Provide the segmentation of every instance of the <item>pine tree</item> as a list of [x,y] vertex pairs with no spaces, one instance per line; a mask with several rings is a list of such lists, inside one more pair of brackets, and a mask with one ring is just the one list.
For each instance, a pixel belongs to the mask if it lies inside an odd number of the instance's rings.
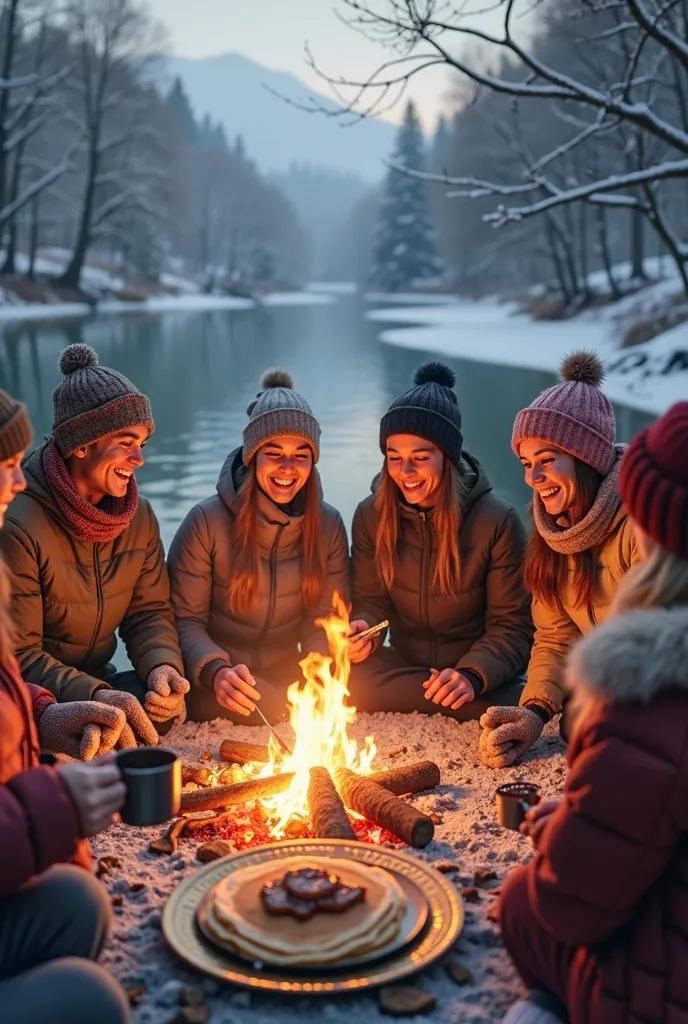
[[403,169],[422,170],[424,165],[424,142],[413,103],[409,102],[405,114],[404,122],[398,134],[392,158],[393,167],[388,172],[374,247],[371,283],[387,291],[398,291],[418,280],[436,277],[441,274],[442,268],[436,249],[434,228],[431,223],[426,183],[405,173]]
[[176,76],[167,98],[166,102],[175,114],[186,143],[191,146],[196,145],[198,141],[198,131],[191,104],[180,77]]
[[432,160],[433,170],[441,172],[445,169],[449,154],[451,139],[451,133],[444,116],[440,115],[438,119],[437,125],[432,145]]

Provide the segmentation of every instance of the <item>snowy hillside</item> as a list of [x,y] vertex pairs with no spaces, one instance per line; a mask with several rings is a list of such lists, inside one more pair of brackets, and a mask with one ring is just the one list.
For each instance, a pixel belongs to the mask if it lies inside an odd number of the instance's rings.
[[200,60],[170,58],[165,67],[165,78],[168,83],[177,75],[181,76],[198,117],[208,113],[213,120],[222,122],[229,139],[242,135],[248,152],[263,171],[286,171],[292,162],[309,163],[315,166],[359,174],[372,181],[380,179],[384,173],[383,162],[390,154],[396,127],[382,120],[366,120],[345,128],[339,120],[297,109],[278,97],[283,96],[295,103],[306,104],[313,100],[332,111],[337,106],[325,97],[316,94],[294,76],[264,67],[245,57],[232,53]]

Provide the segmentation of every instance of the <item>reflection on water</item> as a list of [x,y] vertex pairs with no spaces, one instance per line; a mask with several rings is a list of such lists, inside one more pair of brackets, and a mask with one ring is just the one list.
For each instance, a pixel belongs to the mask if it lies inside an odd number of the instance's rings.
[[[143,493],[151,499],[159,517],[166,547],[189,507],[214,491],[218,473],[226,454],[240,443],[247,403],[255,396],[260,375],[270,366],[284,366],[292,372],[297,389],[306,396],[323,428],[320,467],[326,499],[340,510],[348,527],[357,502],[368,493],[370,482],[382,463],[378,443],[379,419],[392,399],[409,387],[414,369],[429,355],[379,343],[380,325],[364,320],[364,306],[348,296],[332,304],[215,312],[105,315],[100,317],[18,322],[3,325],[0,340],[0,384],[27,402],[39,438],[51,427],[51,392],[61,379],[56,365],[61,348],[72,342],[85,342],[96,347],[102,363],[124,372],[151,400],[157,428],[146,450],[146,464],[137,475]],[[497,491],[523,508],[528,498],[519,464],[510,451],[511,429],[516,412],[552,381],[551,374],[448,359],[456,371],[466,448],[481,459]],[[643,414],[617,407],[620,439],[625,440],[649,420]]]

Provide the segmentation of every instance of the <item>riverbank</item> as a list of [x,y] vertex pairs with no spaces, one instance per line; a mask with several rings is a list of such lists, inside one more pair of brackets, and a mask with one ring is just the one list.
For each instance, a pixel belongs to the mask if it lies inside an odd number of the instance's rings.
[[324,291],[310,290],[256,289],[255,294],[233,295],[218,289],[206,291],[200,282],[189,275],[163,273],[157,281],[125,275],[114,266],[102,260],[86,264],[82,272],[80,289],[66,288],[59,283],[69,255],[64,249],[43,249],[35,262],[34,277],[27,276],[28,262],[21,253],[16,258],[17,274],[0,276],[0,321],[83,316],[98,314],[185,312],[250,309],[259,306],[311,305],[335,302],[337,297]]
[[515,304],[501,302],[496,298],[479,301],[449,300],[441,305],[397,305],[368,311],[367,318],[385,324],[398,324],[403,326],[384,328],[379,340],[391,345],[424,350],[455,358],[530,369],[557,371],[563,357],[576,348],[588,348],[597,352],[608,366],[604,389],[611,399],[653,415],[660,415],[676,401],[688,399],[688,323],[681,324],[644,343],[623,348],[622,341],[630,327],[644,318],[647,312],[669,302],[677,283],[664,280],[620,301],[564,320],[534,320]]

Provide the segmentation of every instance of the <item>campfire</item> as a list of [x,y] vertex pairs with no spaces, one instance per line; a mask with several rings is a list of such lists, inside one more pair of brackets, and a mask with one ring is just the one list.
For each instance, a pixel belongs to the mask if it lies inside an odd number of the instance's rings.
[[230,840],[237,849],[287,838],[315,837],[425,845],[433,838],[434,822],[400,797],[439,785],[439,768],[429,761],[374,772],[372,768],[377,752],[373,736],[367,736],[362,746],[348,733],[357,711],[348,701],[350,667],[347,638],[350,629],[347,607],[336,594],[333,613],[317,623],[326,633],[331,656],[310,652],[301,663],[304,681],[291,684],[287,696],[292,736],[287,753],[271,735],[268,747],[226,739],[221,745],[220,764],[184,767],[184,781],[196,785],[182,794],[182,818],[173,824],[167,836],[175,838],[184,833],[196,833],[196,838]]

